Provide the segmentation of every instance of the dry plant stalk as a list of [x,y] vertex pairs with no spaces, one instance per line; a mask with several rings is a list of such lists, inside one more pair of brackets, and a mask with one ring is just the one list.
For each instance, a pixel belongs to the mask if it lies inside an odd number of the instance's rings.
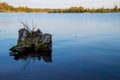
[[22,21],[18,21],[24,26],[24,28],[30,32],[34,32],[37,27],[36,28],[34,24],[33,26],[33,20],[32,22],[32,26],[30,28],[30,24],[29,26],[27,22],[26,23]]

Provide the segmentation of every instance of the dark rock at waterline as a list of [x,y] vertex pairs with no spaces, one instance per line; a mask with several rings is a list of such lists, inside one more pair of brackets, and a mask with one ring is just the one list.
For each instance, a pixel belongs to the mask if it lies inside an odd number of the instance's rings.
[[35,52],[39,52],[43,51],[48,52],[52,51],[52,35],[48,33],[42,33],[39,29],[36,31],[32,31],[28,29],[24,28],[21,29],[17,32],[19,33],[18,38],[17,45],[12,47],[10,50],[10,51],[22,53],[27,52],[34,51]]

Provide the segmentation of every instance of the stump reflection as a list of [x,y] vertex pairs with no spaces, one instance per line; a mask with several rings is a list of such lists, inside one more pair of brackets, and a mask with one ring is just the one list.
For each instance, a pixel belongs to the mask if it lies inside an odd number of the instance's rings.
[[48,52],[35,52],[37,53],[33,52],[28,52],[22,53],[14,52],[16,53],[12,52],[11,51],[10,56],[14,56],[14,60],[24,60],[33,59],[37,60],[35,59],[40,60],[42,59],[46,62],[52,62],[52,52],[50,51]]

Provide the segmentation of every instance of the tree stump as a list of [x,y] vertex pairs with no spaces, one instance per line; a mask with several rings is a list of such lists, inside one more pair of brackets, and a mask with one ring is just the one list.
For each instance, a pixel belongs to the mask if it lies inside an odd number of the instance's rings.
[[52,35],[48,33],[42,33],[39,29],[35,31],[31,31],[25,28],[23,28],[19,30],[18,33],[19,33],[18,38],[17,45],[12,47],[10,50],[10,51],[22,53],[33,51],[34,52],[39,52],[43,51],[48,52],[52,51]]

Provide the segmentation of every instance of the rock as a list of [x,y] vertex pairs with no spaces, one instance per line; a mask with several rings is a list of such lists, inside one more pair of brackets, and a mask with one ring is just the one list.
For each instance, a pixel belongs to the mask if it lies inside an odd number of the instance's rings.
[[26,52],[35,51],[33,52],[46,51],[52,51],[52,35],[48,33],[42,33],[39,29],[35,31],[31,31],[27,29],[23,28],[18,31],[19,35],[18,36],[18,40],[17,45],[12,47],[10,50],[10,51],[22,53]]

